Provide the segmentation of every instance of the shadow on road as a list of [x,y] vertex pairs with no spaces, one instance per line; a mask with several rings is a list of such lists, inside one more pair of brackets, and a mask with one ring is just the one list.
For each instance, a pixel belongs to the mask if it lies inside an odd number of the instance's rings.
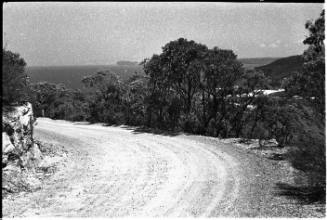
[[326,200],[326,194],[325,190],[320,187],[311,187],[305,186],[307,187],[301,186],[294,186],[290,184],[279,182],[280,183],[276,183],[276,195],[280,196],[284,196],[288,197],[292,199],[295,199],[304,204],[306,204],[319,203],[324,204]]
[[168,136],[176,136],[180,134],[181,134],[181,132],[171,131],[166,131],[158,129],[149,128],[143,127],[132,127],[126,126],[125,129],[132,130],[134,134],[150,133],[153,134]]
[[[103,123],[100,125],[107,127],[105,126],[118,127],[128,130],[130,130],[135,134],[148,133],[160,135],[169,136],[176,136],[181,134],[183,132],[177,131],[170,131],[158,129],[150,128],[146,127],[142,127],[126,125],[118,124]],[[90,125],[99,124],[99,122],[86,122],[82,121],[84,122],[73,122],[74,125]],[[188,135],[190,135],[184,132],[183,133],[183,134]]]

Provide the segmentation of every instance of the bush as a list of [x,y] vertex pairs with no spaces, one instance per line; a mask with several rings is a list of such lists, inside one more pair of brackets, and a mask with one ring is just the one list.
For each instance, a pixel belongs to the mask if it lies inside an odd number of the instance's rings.
[[292,148],[288,155],[289,160],[290,160],[294,167],[305,172],[308,176],[311,184],[314,187],[319,187],[325,191],[326,179],[326,165],[325,132],[324,134],[325,128],[324,119],[320,117],[319,113],[315,113],[316,110],[307,103],[302,102],[300,103],[296,103],[293,109],[292,127],[294,127],[293,134],[293,138],[291,142]]
[[2,66],[2,101],[4,105],[8,105],[22,102],[27,101],[27,77],[25,73],[25,68],[26,64],[24,60],[18,53],[14,53],[8,50],[3,49]]

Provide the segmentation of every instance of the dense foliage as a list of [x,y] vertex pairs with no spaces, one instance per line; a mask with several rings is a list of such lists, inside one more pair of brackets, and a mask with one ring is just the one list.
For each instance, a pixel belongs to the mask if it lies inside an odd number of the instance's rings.
[[68,89],[63,85],[57,84],[53,84],[45,82],[39,82],[41,83],[31,84],[30,87],[30,100],[34,108],[35,116],[44,117],[49,117],[55,119],[61,119],[77,121],[82,121],[87,119],[89,109],[86,100],[85,95],[81,91]]

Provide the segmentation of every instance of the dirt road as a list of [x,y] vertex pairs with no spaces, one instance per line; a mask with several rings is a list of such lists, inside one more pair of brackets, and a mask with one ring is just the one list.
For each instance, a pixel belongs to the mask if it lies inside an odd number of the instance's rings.
[[107,127],[99,125],[89,125],[39,118],[35,129],[36,137],[42,140],[60,144],[65,146],[69,153],[68,162],[46,182],[43,189],[3,202],[4,216],[86,216],[117,217],[121,216],[142,217],[179,217],[200,216],[204,217],[215,216],[265,216],[265,209],[280,215],[280,208],[275,210],[267,205],[267,201],[272,199],[267,188],[271,188],[269,183],[263,187],[262,178],[265,169],[255,160],[250,162],[256,169],[251,167],[244,168],[244,156],[238,157],[234,156],[245,154],[245,152],[228,152],[226,144],[205,140],[201,137],[192,137],[185,135],[171,136],[157,135],[149,133],[138,133],[130,129],[119,127]]

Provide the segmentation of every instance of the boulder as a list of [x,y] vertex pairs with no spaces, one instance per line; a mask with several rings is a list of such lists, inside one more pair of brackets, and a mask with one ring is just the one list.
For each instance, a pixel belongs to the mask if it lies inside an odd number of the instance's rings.
[[[37,145],[33,145],[33,124],[35,121],[33,114],[32,106],[29,102],[24,105],[20,106],[15,106],[9,109],[3,110],[2,119],[2,126],[3,130],[2,137],[3,141],[2,146],[2,152],[3,164],[6,164],[12,160],[18,161],[19,166],[31,167],[39,163],[41,155],[41,153]],[[12,157],[14,153],[14,157]]]
[[18,152],[22,153],[27,150],[28,150],[29,146],[32,142],[33,136],[32,138],[33,132],[33,124],[35,120],[33,114],[31,103],[27,103],[26,105],[13,107],[11,111],[4,112],[2,116],[2,127],[10,137],[12,144],[16,147]]

